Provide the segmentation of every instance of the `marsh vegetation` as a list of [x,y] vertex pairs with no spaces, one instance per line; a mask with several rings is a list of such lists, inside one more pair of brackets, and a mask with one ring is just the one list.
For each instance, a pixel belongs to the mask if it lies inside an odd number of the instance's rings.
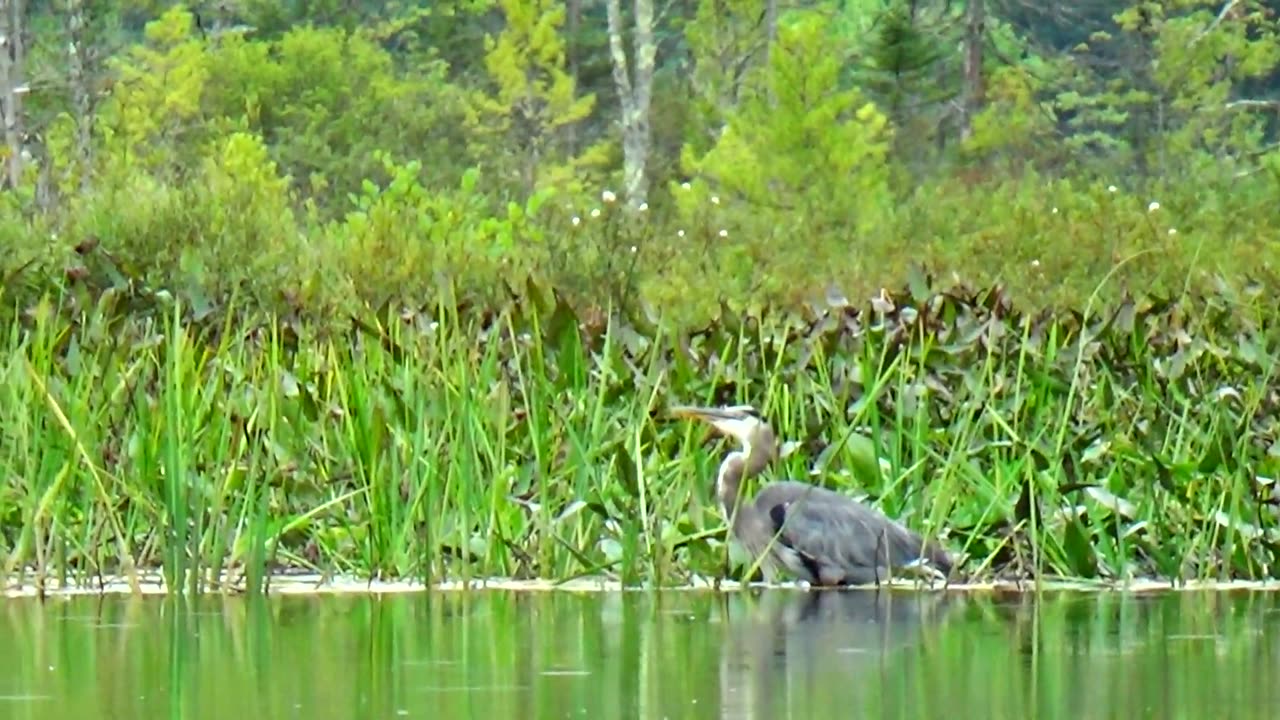
[[600,574],[626,582],[670,584],[727,572],[723,521],[710,493],[719,454],[704,450],[702,433],[653,416],[673,399],[760,405],[783,437],[801,443],[777,471],[861,496],[969,557],[964,569],[972,579],[1050,575],[1090,578],[1263,578],[1273,576],[1275,486],[1262,474],[1277,452],[1277,399],[1267,316],[1244,311],[1248,299],[1212,296],[1157,305],[1128,301],[1091,315],[1018,312],[999,291],[926,291],[924,284],[865,304],[740,320],[735,313],[697,330],[665,330],[615,317],[594,330],[562,300],[529,286],[522,302],[480,312],[446,306],[353,319],[349,333],[322,336],[229,313],[203,322],[176,300],[145,300],[154,310],[111,311],[122,293],[100,295],[95,310],[73,321],[66,307],[47,305],[11,334],[4,363],[4,461],[14,475],[2,501],[11,545],[6,572],[31,565],[38,575],[116,573],[131,566],[194,568],[210,580],[235,567],[259,579],[267,568],[290,567],[346,576],[436,579],[482,576],[561,578]]

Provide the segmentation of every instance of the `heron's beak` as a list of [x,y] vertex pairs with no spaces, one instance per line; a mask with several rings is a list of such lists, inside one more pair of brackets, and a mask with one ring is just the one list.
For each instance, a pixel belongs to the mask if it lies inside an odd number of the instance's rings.
[[738,437],[742,434],[736,426],[743,420],[740,414],[714,407],[680,406],[670,407],[667,412],[674,417],[679,418],[699,420],[709,424],[715,431],[722,435],[732,437]]
[[667,411],[674,417],[688,419],[696,419],[711,422],[728,419],[727,415],[722,411],[716,408],[710,408],[680,405],[671,407]]

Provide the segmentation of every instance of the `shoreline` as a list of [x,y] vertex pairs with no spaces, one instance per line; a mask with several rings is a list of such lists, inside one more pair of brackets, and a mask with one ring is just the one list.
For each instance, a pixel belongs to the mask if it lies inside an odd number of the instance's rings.
[[[588,578],[564,581],[481,578],[446,580],[429,583],[418,581],[374,581],[351,578],[328,578],[319,574],[281,574],[268,577],[266,596],[308,596],[412,594],[416,593],[501,592],[621,593],[706,592],[719,594],[770,589],[803,592],[823,591],[798,583],[743,583],[728,580],[700,579],[681,585],[627,585],[615,580]],[[1090,582],[1081,580],[1049,579],[1038,581],[991,581],[942,585],[904,579],[880,584],[879,589],[897,592],[955,593],[991,593],[1025,595],[1047,592],[1070,592],[1144,594],[1159,592],[1280,591],[1280,580],[1247,581],[1137,579],[1111,582]],[[5,585],[0,596],[8,599],[47,598],[98,597],[116,595],[143,597],[176,596],[157,572],[138,575],[136,589],[127,577],[119,576],[92,582],[46,582],[43,588],[29,582]],[[243,586],[228,582],[203,587],[200,594],[230,596],[248,594]],[[845,587],[837,592],[876,590],[876,585]]]

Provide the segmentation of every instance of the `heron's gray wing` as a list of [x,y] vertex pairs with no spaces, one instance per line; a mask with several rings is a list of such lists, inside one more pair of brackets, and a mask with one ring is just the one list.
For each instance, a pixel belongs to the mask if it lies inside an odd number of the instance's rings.
[[939,548],[926,548],[920,537],[874,508],[861,504],[846,496],[818,486],[789,481],[768,485],[758,496],[756,502],[763,515],[771,520],[778,542],[794,553],[792,568],[825,584],[849,583],[860,584],[885,580],[890,568],[899,568],[920,558],[923,552],[928,552],[931,563],[946,574],[950,569],[950,559]]

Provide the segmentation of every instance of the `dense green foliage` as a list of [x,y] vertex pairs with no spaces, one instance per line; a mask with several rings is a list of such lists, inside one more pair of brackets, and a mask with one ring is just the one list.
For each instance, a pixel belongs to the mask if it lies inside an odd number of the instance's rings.
[[[621,194],[618,104],[602,10],[574,4],[505,0],[419,8],[407,3],[289,4],[198,5],[89,2],[90,116],[84,121],[63,82],[36,86],[24,106],[33,139],[22,181],[3,195],[6,306],[27,306],[62,281],[68,249],[92,236],[135,277],[200,304],[241,289],[253,306],[278,311],[295,301],[314,318],[388,301],[415,306],[436,295],[440,278],[492,298],[496,280],[536,275],[595,307],[642,300],[676,320],[705,320],[722,301],[797,305],[821,297],[831,283],[862,296],[898,282],[914,261],[980,285],[1005,283],[1019,303],[1078,305],[1095,292],[1174,292],[1249,273],[1268,280],[1274,271],[1280,161],[1272,103],[1278,89],[1277,19],[1266,2],[1232,2],[1229,14],[1212,2],[1138,3],[1114,17],[1090,4],[1029,17],[1014,3],[987,0],[981,100],[967,119],[955,114],[967,89],[960,57],[944,46],[963,43],[964,5],[896,2],[780,7],[777,37],[762,35],[760,3],[674,3],[658,24],[664,43],[655,72],[649,208],[637,216],[600,200],[608,189]],[[65,73],[63,16],[32,13],[29,75],[44,78]],[[1063,44],[1082,27],[1096,30],[1084,43]],[[1161,261],[1121,262],[1146,252]]]
[[[1028,3],[877,0],[803,5],[695,0],[658,5],[652,108],[637,118],[644,0],[622,6],[623,34],[611,39],[604,6],[536,0],[454,3],[193,3],[88,0],[28,8],[23,85],[10,76],[0,108],[21,107],[22,136],[6,135],[0,196],[0,327],[8,328],[1,449],[0,541],[9,568],[113,568],[121,562],[260,566],[265,557],[337,571],[570,575],[604,569],[655,580],[720,571],[719,522],[707,507],[704,460],[671,460],[677,432],[650,424],[653,407],[723,393],[772,411],[784,433],[834,443],[842,428],[867,422],[894,474],[858,482],[916,527],[951,528],[948,543],[971,554],[971,572],[1268,576],[1275,530],[1258,477],[1274,477],[1274,288],[1280,214],[1280,46],[1274,1],[1090,3],[1036,11]],[[988,287],[996,300],[928,299],[916,280],[891,329],[826,308],[842,292],[858,305],[925,268],[941,279],[929,288]],[[1075,503],[1091,483],[1133,504],[1109,519],[1098,506],[1071,522],[1052,520],[1063,496]],[[645,198],[622,197],[636,149],[622,141],[622,128],[650,127]],[[586,352],[564,344],[577,326],[592,338]],[[742,336],[735,315],[771,318]],[[544,287],[558,299],[530,325]],[[380,322],[395,342],[368,334]]]
[[1275,476],[1280,462],[1275,326],[1258,297],[1217,295],[1149,306],[1132,301],[1088,314],[1019,314],[999,291],[932,293],[920,277],[910,288],[862,307],[839,306],[740,322],[732,313],[700,331],[674,334],[619,319],[600,327],[534,286],[496,315],[442,304],[422,312],[356,319],[349,335],[322,337],[279,321],[246,327],[159,296],[101,295],[93,312],[44,304],[9,338],[2,384],[0,461],[15,480],[0,499],[0,527],[11,549],[5,571],[90,573],[164,564],[166,571],[239,569],[258,579],[267,564],[388,577],[566,577],[606,574],[626,582],[681,582],[726,570],[723,521],[709,496],[715,457],[697,451],[702,430],[664,421],[661,407],[675,401],[756,402],[799,447],[776,471],[860,493],[968,558],[959,577],[1272,577],[1276,569]]

